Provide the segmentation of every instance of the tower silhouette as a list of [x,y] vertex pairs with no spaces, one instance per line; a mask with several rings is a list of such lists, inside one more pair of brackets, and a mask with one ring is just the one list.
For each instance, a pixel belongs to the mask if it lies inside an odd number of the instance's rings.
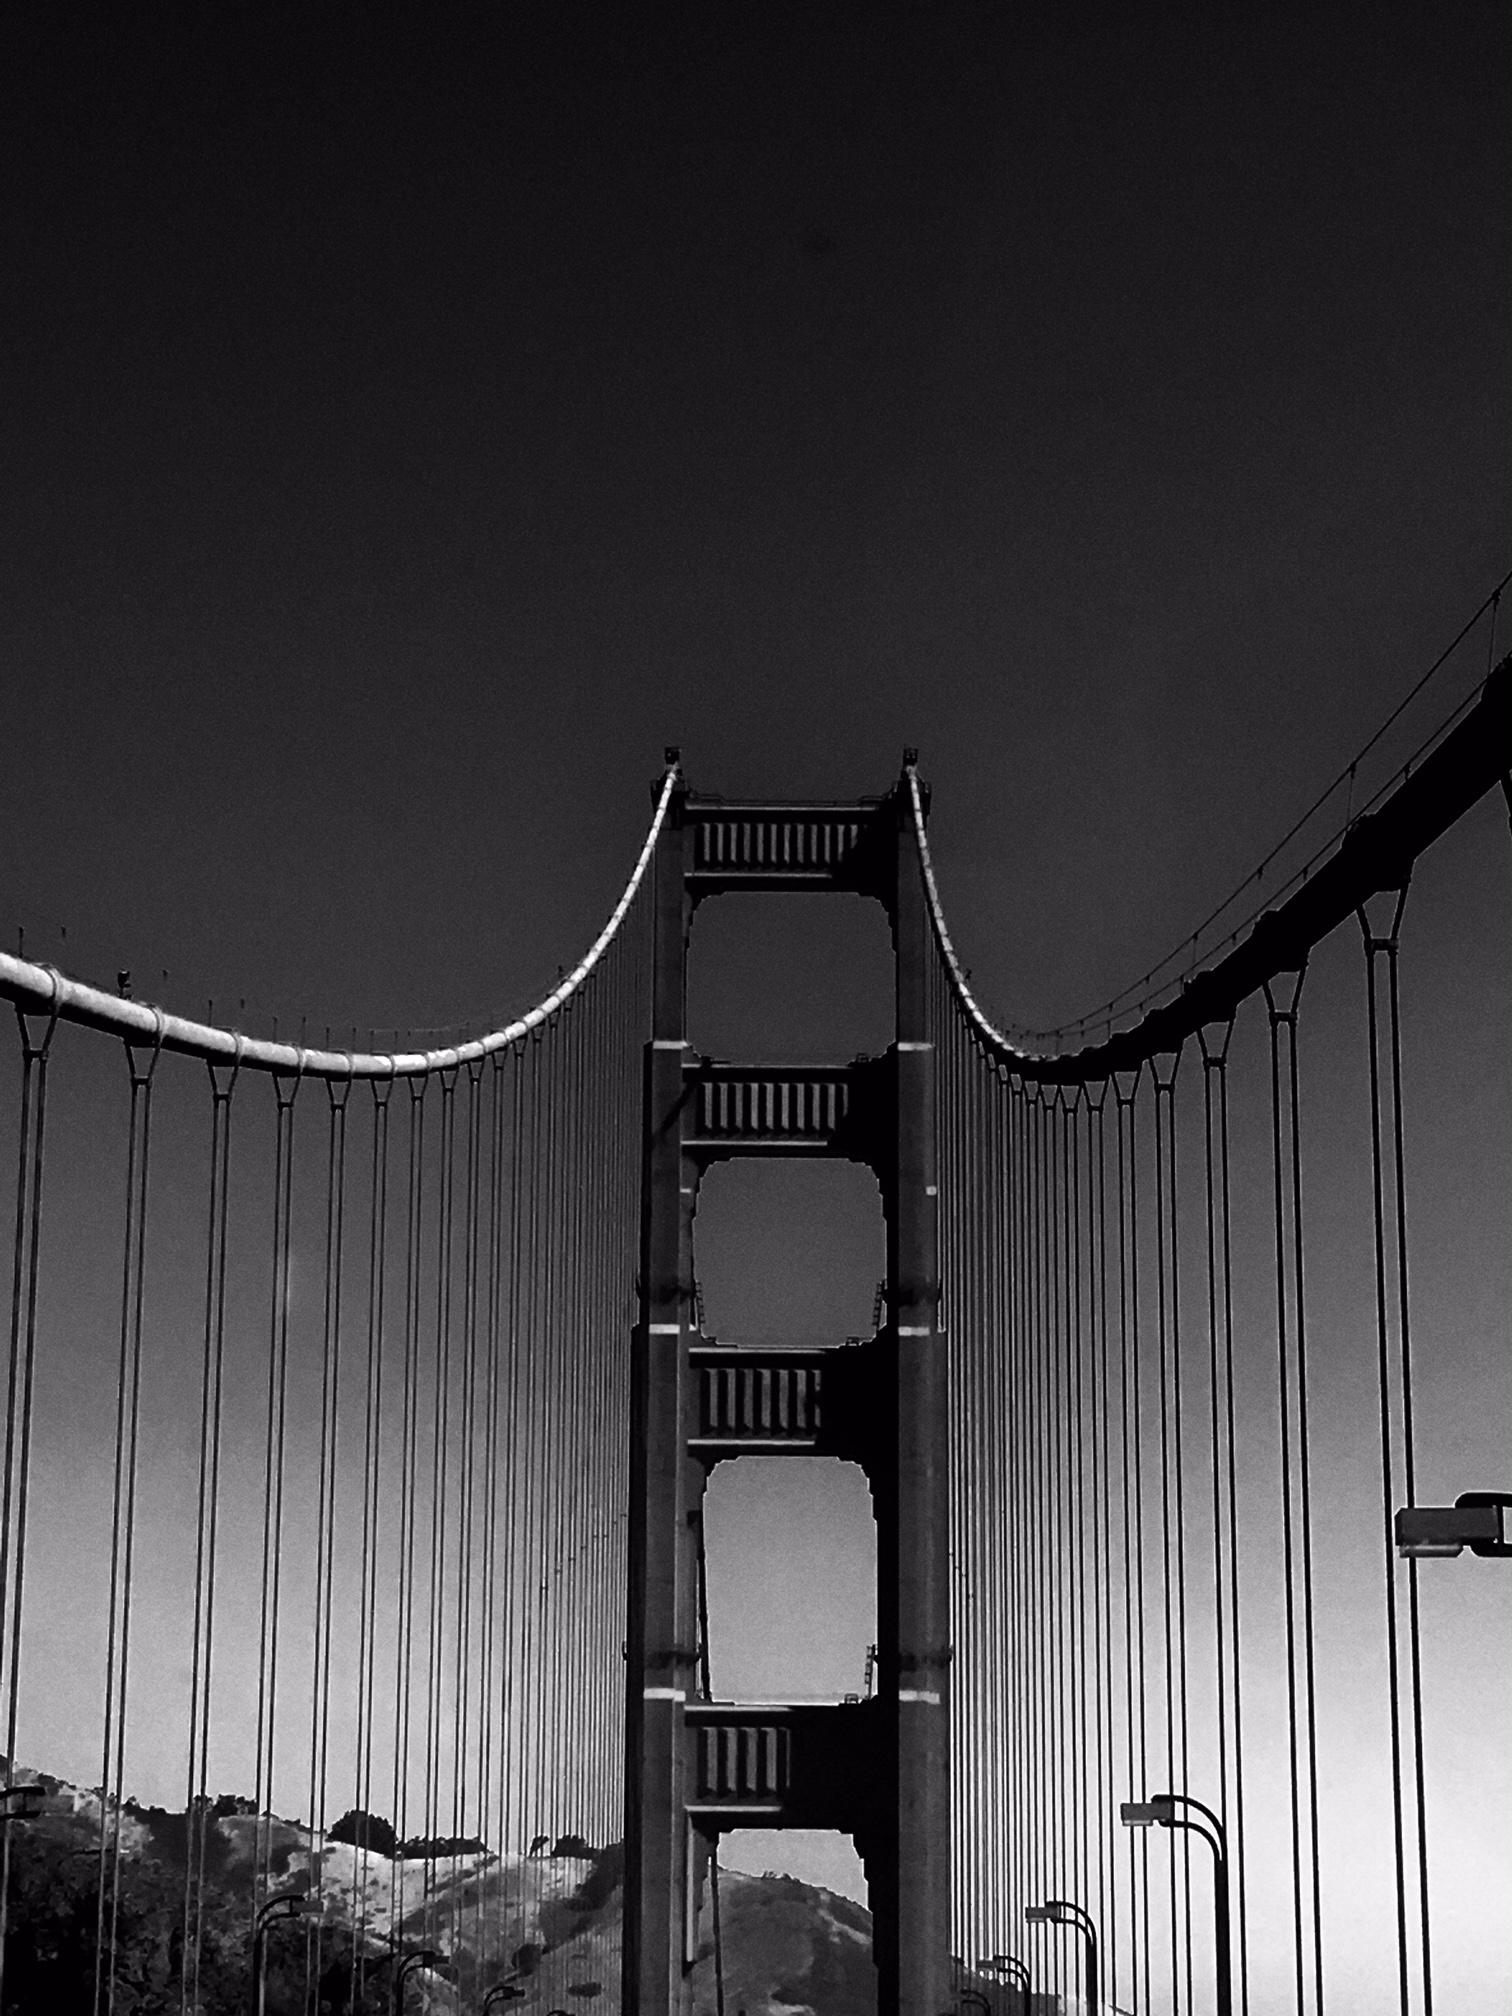
[[[743,1826],[833,1828],[853,1836],[867,1873],[882,2016],[938,2016],[950,2001],[948,1479],[943,1340],[939,1328],[933,1053],[929,1027],[930,927],[906,786],[883,797],[846,803],[732,803],[677,787],[656,850],[652,1027],[645,1062],[640,1313],[633,1348],[627,1657],[627,1767],[624,2007],[627,2016],[686,2016],[708,1853],[722,1831]],[[871,1698],[831,1705],[715,1704],[699,1696],[698,1529],[707,1474],[724,1457],[778,1453],[835,1455],[861,1464],[869,1477],[877,1525],[877,1670]],[[878,1333],[862,1344],[756,1351],[723,1346],[700,1335],[693,1275],[693,1223],[700,1177],[712,1161],[739,1156],[855,1159],[876,1174],[886,1220],[886,1296]],[[895,946],[896,1036],[885,1054],[844,1065],[781,1067],[703,1062],[690,1052],[685,1027],[687,945],[698,901],[734,891],[860,893],[885,905]]]

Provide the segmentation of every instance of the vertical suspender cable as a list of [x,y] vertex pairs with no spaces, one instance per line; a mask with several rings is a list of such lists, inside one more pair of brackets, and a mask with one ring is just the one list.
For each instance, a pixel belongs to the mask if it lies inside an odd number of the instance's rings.
[[992,1613],[987,1655],[995,1664],[997,1683],[993,1725],[992,1838],[987,1955],[1007,1948],[1006,1896],[1010,1877],[1008,1779],[1010,1765],[1013,1670],[1007,1597],[1007,1569],[1012,1543],[1011,1473],[1004,1394],[1008,1353],[1004,1264],[1004,1163],[1008,1145],[1003,1121],[1001,1076],[993,1059],[984,1052],[979,1059],[977,1096],[983,1105],[983,1129],[988,1145],[988,1174],[982,1224],[984,1249],[990,1260],[989,1303],[985,1318],[986,1376],[992,1425],[993,1501],[990,1574]]
[[538,1326],[541,1354],[538,1390],[541,1509],[537,1601],[536,1829],[545,1837],[547,1854],[560,1833],[561,1817],[554,1750],[557,1706],[563,1483],[556,1429],[564,1399],[562,1342],[567,1244],[563,1216],[568,1145],[566,1118],[569,1066],[570,1018],[560,1012],[551,1023],[547,1112],[548,1162],[543,1199],[544,1263]]
[[610,1474],[604,1387],[608,1254],[613,1230],[609,1192],[609,1144],[612,1137],[614,1084],[608,1038],[608,1015],[613,1012],[620,961],[618,949],[591,1005],[584,1155],[587,1237],[584,1322],[586,1445],[592,1454],[585,1484],[583,1656],[590,1683],[586,1722],[579,1739],[583,1760],[583,1809],[580,1827],[591,1846],[602,1840],[600,1813],[602,1794],[601,1750],[605,1709],[604,1687],[607,1664],[604,1628],[607,1593],[603,1582],[607,1479]]
[[1234,1834],[1233,1865],[1237,1896],[1237,1940],[1241,2016],[1248,2016],[1248,1931],[1246,1882],[1248,1858],[1245,1818],[1245,1767],[1241,1641],[1236,1401],[1235,1397],[1232,1262],[1231,1159],[1225,1043],[1224,1060],[1219,1069],[1219,1144],[1220,1148],[1222,1235],[1226,1475],[1226,1495],[1234,1714]]
[[[327,1080],[328,1118],[320,1435],[317,1481],[316,1545],[308,1814],[316,1859],[314,1892],[317,1902],[321,1897],[330,1728],[330,1679],[336,1513],[345,1201],[346,1115],[351,1080]],[[318,1998],[319,1921],[308,1927],[306,2001],[311,2016]]]
[[450,1816],[447,1830],[455,1842],[469,1837],[467,1805],[470,1786],[468,1752],[471,1736],[472,1587],[477,1357],[477,1278],[481,1117],[479,1095],[482,1060],[473,1060],[466,1068],[463,1102],[462,1299],[459,1419],[455,1436],[457,1483],[455,1518],[454,1636],[451,1651],[451,1731],[452,1761]]
[[505,1615],[503,1620],[505,1741],[500,1753],[507,1807],[505,1839],[524,1844],[523,1779],[529,1689],[525,1682],[522,1633],[528,1602],[528,1469],[522,1429],[528,1430],[529,1410],[524,1398],[529,1307],[526,1278],[531,1157],[533,1152],[537,1044],[529,1039],[517,1050],[512,1129],[511,1230],[508,1403],[506,1417],[509,1433],[508,1515],[506,1519],[507,1571],[504,1579]]
[[1297,1378],[1304,1675],[1305,1715],[1315,2006],[1320,2015],[1323,2008],[1323,1944],[1316,1710],[1316,1665],[1313,1587],[1309,1403],[1300,1130],[1300,1107],[1296,1042],[1296,1003],[1294,998],[1288,1045],[1292,1234],[1296,1335],[1295,1361]]
[[[1406,1502],[1415,1502],[1415,1468],[1411,1411],[1411,1374],[1402,1124],[1398,972],[1399,934],[1408,888],[1398,889],[1386,931],[1375,932],[1365,906],[1359,912],[1366,962],[1377,1318],[1378,1397],[1381,1447],[1385,1592],[1391,1744],[1399,1994],[1403,2016],[1409,2008],[1411,1964],[1408,1907],[1408,1848],[1404,1801],[1407,1779],[1402,1752],[1402,1626],[1398,1610],[1392,1524],[1395,1499],[1394,1444],[1400,1437]],[[1408,1561],[1407,1686],[1414,1819],[1415,1907],[1419,1918],[1416,1956],[1426,2016],[1433,2008],[1427,1866],[1416,1561]],[[1397,1378],[1392,1377],[1392,1306],[1395,1311]]]
[[[1048,1122],[1052,1349],[1049,1374],[1049,1411],[1052,1455],[1053,1518],[1052,1571],[1057,1671],[1055,1696],[1056,1764],[1055,1866],[1058,1895],[1074,1885],[1072,1657],[1067,1565],[1070,1554],[1070,1454],[1068,1301],[1066,1271],[1067,1239],[1064,1147],[1066,1124],[1065,1089],[1057,1086],[1050,1101]],[[1063,1953],[1064,1942],[1057,1942],[1058,1955]]]
[[264,1459],[264,1504],[259,1631],[258,1715],[255,1766],[255,1848],[253,1910],[257,1909],[257,1891],[267,1881],[274,1794],[276,1714],[281,1581],[280,1568],[284,1490],[294,1104],[302,1080],[296,1075],[273,1078],[276,1107],[273,1252],[267,1408]]
[[1073,1639],[1077,1766],[1072,1798],[1077,1819],[1077,1898],[1086,1905],[1092,1897],[1092,1845],[1099,1828],[1102,1785],[1093,1772],[1093,1749],[1089,1729],[1089,1674],[1087,1613],[1088,1523],[1086,1320],[1083,1272],[1085,1255],[1082,1205],[1081,1090],[1071,1087],[1066,1116],[1065,1143],[1069,1213],[1069,1255],[1072,1286],[1070,1356],[1071,1377],[1070,1418],[1073,1424],[1073,1572],[1074,1576]]
[[[1387,1253],[1386,1209],[1377,963],[1380,953],[1396,951],[1396,918],[1387,937],[1375,936],[1364,907],[1359,914],[1365,952],[1372,1147],[1374,1257],[1376,1282],[1379,1421],[1380,1429],[1388,1694],[1391,1752],[1399,2001],[1401,2016],[1409,2016],[1411,2002],[1402,1746],[1398,1624],[1392,1526],[1395,1497]],[[1398,919],[1406,891],[1397,898]]]
[[[1165,1713],[1164,1783],[1184,1789],[1176,1754],[1174,1592],[1172,1566],[1174,1552],[1172,1430],[1176,1405],[1172,1396],[1169,1282],[1169,1201],[1166,1182],[1166,1144],[1169,1127],[1168,1096],[1170,1086],[1157,1059],[1152,1061],[1155,1170],[1154,1230],[1156,1255],[1157,1353],[1161,1495],[1161,1576]],[[1174,2016],[1178,2016],[1182,2005],[1183,1977],[1178,1955],[1181,1935],[1177,1888],[1178,1851],[1166,1858],[1171,1968],[1171,2004]]]
[[[506,1850],[500,1805],[495,1799],[499,1696],[503,1664],[498,1651],[498,1513],[500,1452],[502,1260],[504,1178],[505,1072],[508,1052],[496,1052],[488,1073],[488,1173],[487,1177],[484,1342],[485,1367],[483,1456],[480,1495],[482,1510],[481,1559],[481,1656],[479,1664],[478,1833],[498,1857],[496,1888],[504,1890],[503,1856]],[[475,1946],[480,1957],[487,1952],[488,1886],[481,1880],[476,1887]]]
[[[1415,1502],[1416,1490],[1410,1309],[1408,1276],[1398,960],[1393,955],[1388,964],[1389,1040],[1392,1081],[1393,1144],[1396,1238],[1397,1305],[1399,1309],[1404,1480],[1408,1504]],[[1432,2016],[1433,2006],[1425,1764],[1422,1722],[1422,1682],[1417,1560],[1408,1560],[1408,1625],[1415,1796],[1416,1800],[1418,1880],[1424,2016]],[[1301,1240],[1299,1221],[1298,1262],[1300,1280]],[[1321,2003],[1321,1949],[1318,1958]]]
[[[0,1503],[0,1668],[5,1684],[5,1786],[13,1785],[17,1745],[23,1608],[28,1520],[37,1297],[45,1162],[44,1155],[48,1058],[59,1015],[56,978],[53,1003],[39,1038],[32,1033],[32,1017],[18,1007],[21,1065],[3,1493]],[[9,1925],[11,1849],[9,1828],[0,1828],[0,2004],[4,1995],[5,1946]]]
[[[971,1031],[962,1026],[958,1040],[967,1064],[963,1094],[973,1116],[976,1145],[970,1234],[977,1252],[979,1306],[976,1323],[973,1403],[980,1411],[985,1518],[978,1535],[982,1608],[980,1665],[984,1819],[980,1929],[983,1955],[990,1956],[995,1949],[1003,1878],[1003,1758],[1008,1682],[1004,1650],[1000,1575],[1008,1514],[1001,1415],[997,1402],[996,1377],[1001,1355],[1001,1327],[997,1299],[996,1237],[998,1214],[996,1159],[1001,1144],[993,1124],[994,1072]],[[942,1006],[957,1021],[941,976]]]
[[[1153,1061],[1157,1179],[1156,1217],[1158,1326],[1160,1346],[1163,1556],[1166,1651],[1167,1758],[1170,1784],[1184,1789],[1188,1775],[1188,1689],[1186,1635],[1185,1527],[1181,1334],[1179,1302],[1179,1223],[1177,1181],[1177,1126],[1175,1092],[1181,1053],[1178,1047],[1163,1070],[1161,1057]],[[1191,1880],[1187,1833],[1183,1829],[1170,1859],[1172,1966],[1181,1974],[1187,2006],[1192,2007]],[[1176,1878],[1179,1860],[1184,1901],[1178,1914]],[[1181,2007],[1173,1972],[1173,2007]]]
[[1266,986],[1270,1034],[1273,1200],[1273,1236],[1276,1288],[1285,1634],[1287,1678],[1290,1806],[1294,1932],[1294,1982],[1298,2016],[1305,2011],[1305,1924],[1302,1895],[1304,1850],[1301,1805],[1296,1673],[1295,1552],[1292,1476],[1292,1417],[1290,1381],[1285,1189],[1286,1173],[1284,1138],[1286,1108],[1282,1093],[1282,1030],[1286,1011],[1280,1008],[1270,985]]
[[591,1466],[572,1453],[585,1448],[589,1417],[585,1387],[585,1263],[587,1240],[584,1131],[588,1115],[586,1061],[593,986],[591,981],[569,1007],[565,1129],[567,1145],[562,1216],[567,1249],[563,1303],[564,1330],[560,1340],[562,1407],[553,1419],[563,1496],[563,1558],[558,1583],[561,1597],[557,1644],[556,1777],[566,1796],[562,1819],[566,1831],[581,1833],[584,1825],[582,1768],[575,1714],[569,1719],[569,1694],[587,1674],[580,1637],[585,1506],[591,1479]]
[[[1115,1744],[1114,1723],[1112,1513],[1112,1391],[1109,1340],[1106,1148],[1105,1114],[1108,1085],[1105,1080],[1087,1090],[1089,1176],[1090,1258],[1095,1286],[1093,1303],[1095,1396],[1093,1429],[1097,1469],[1094,1515],[1099,1564],[1095,1576],[1095,1607],[1097,1638],[1098,1756],[1101,1813],[1113,1796]],[[1120,1951],[1116,1839],[1109,1813],[1100,1829],[1099,1923],[1104,1929],[1109,1957],[1109,1995],[1112,2006],[1117,2007]]]
[[1217,1679],[1218,1812],[1225,1831],[1236,1896],[1238,1978],[1241,2016],[1247,2012],[1246,1926],[1244,1902],[1244,1773],[1238,1547],[1236,1423],[1234,1388],[1227,1065],[1233,1015],[1211,1035],[1206,1027],[1198,1032],[1204,1067],[1204,1140],[1206,1255],[1210,1394],[1209,1444],[1214,1576],[1215,1659]]
[[[385,1283],[387,1240],[388,1128],[393,1079],[373,1079],[372,1130],[369,1191],[368,1271],[363,1461],[363,1495],[360,1542],[354,1809],[360,1813],[371,1812],[377,1634],[377,1596],[381,1502]],[[366,1843],[359,1844],[356,1864],[359,1874],[355,1934],[355,1992],[360,2001],[365,1986],[368,1885],[366,1881]]]
[[[438,1185],[429,1518],[429,1588],[426,1663],[425,1785],[423,1833],[432,1844],[439,1834],[446,1660],[446,1534],[450,1472],[452,1357],[451,1352],[455,1190],[455,1098],[457,1073],[455,1068],[442,1072],[438,1162]],[[434,1847],[423,1852],[424,1935],[432,1937],[436,1882]]]
[[475,1060],[467,1066],[463,1289],[464,1293],[462,1409],[458,1514],[457,1629],[454,1674],[454,1763],[452,1831],[455,1837],[484,1839],[481,1802],[471,1827],[468,1823],[473,1781],[471,1761],[480,1732],[474,1733],[471,1710],[474,1667],[483,1663],[479,1646],[475,1643],[474,1594],[478,1547],[477,1461],[478,1457],[480,1246],[483,1224],[483,1060]]
[[603,1387],[603,1349],[606,1260],[611,1229],[607,1185],[607,1151],[612,1129],[612,1082],[605,1018],[613,1004],[618,962],[617,954],[589,1001],[581,1145],[584,1206],[583,1301],[580,1347],[583,1371],[583,1445],[589,1454],[583,1473],[582,1548],[582,1596],[578,1611],[579,1662],[586,1679],[586,1694],[573,1747],[579,1758],[580,1810],[577,1826],[590,1846],[598,1839],[601,1778],[599,1763],[604,1707],[605,1648],[603,1634],[605,1592],[602,1584],[604,1497],[608,1468]]
[[161,1051],[162,1019],[159,1015],[157,1040],[144,1063],[133,1045],[125,1046],[130,1085],[115,1445],[101,1792],[102,1810],[99,1852],[94,1993],[94,2011],[114,2010],[116,1993],[115,1944],[117,1929],[134,1558],[151,1111],[154,1078]]
[[1047,1585],[1049,1532],[1044,1505],[1046,1475],[1042,1413],[1044,1328],[1042,1151],[1044,1110],[1038,1086],[1029,1088],[1029,1262],[1030,1299],[1027,1379],[1029,1528],[1036,1543],[1031,1563],[1030,1600],[1032,1618],[1039,1627],[1032,1630],[1033,1695],[1031,1704],[1030,1787],[1031,1827],[1031,1887],[1040,1899],[1049,1892],[1046,1742],[1048,1720],[1046,1690],[1047,1638],[1042,1622],[1048,1612]]
[[532,1163],[529,1189],[527,1250],[529,1270],[525,1318],[526,1351],[524,1416],[525,1430],[525,1559],[521,1593],[521,1695],[525,1723],[522,1778],[526,1831],[533,1840],[540,1834],[539,1733],[543,1694],[540,1649],[540,1589],[542,1549],[541,1414],[543,1271],[544,1223],[547,1205],[545,1174],[552,1164],[549,1100],[542,1083],[546,1073],[540,1034],[535,1037],[536,1064],[532,1079]]
[[[1322,2007],[1322,1960],[1317,1831],[1305,1334],[1302,1282],[1300,1158],[1295,1015],[1305,969],[1297,968],[1290,988],[1279,988],[1274,978],[1265,985],[1270,1023],[1274,1229],[1281,1415],[1280,1421],[1293,1884],[1296,1913],[1295,1982],[1299,2013],[1307,2008],[1308,1946],[1310,1942],[1315,2009]],[[1311,1942],[1304,1898],[1305,1885],[1311,1914]]]
[[[1139,1236],[1136,1101],[1141,1075],[1137,1070],[1115,1078],[1118,1165],[1123,1511],[1127,1733],[1128,1755],[1136,1783],[1145,1786],[1148,1769],[1145,1706],[1145,1610],[1143,1568],[1143,1473],[1138,1245]],[[1147,1846],[1142,1829],[1129,1834],[1131,1907],[1137,1914],[1131,1922],[1143,2003],[1150,2005],[1150,1941]]]
[[1022,1751],[1020,1800],[1023,1898],[1026,1905],[1043,1894],[1040,1848],[1042,1840],[1041,1816],[1038,1809],[1039,1671],[1042,1637],[1035,1624],[1040,1612],[1040,1579],[1043,1546],[1038,1507],[1039,1486],[1036,1359],[1038,1327],[1036,1151],[1039,1101],[1034,1087],[1021,1079],[1018,1084],[1019,1148],[1020,1335],[1017,1408],[1019,1427],[1021,1500],[1020,1529],[1027,1536],[1020,1569],[1019,1617],[1022,1647]]
[[[424,1102],[428,1079],[410,1079],[407,1134],[402,1397],[401,1401],[400,1516],[396,1563],[397,1583],[395,1613],[394,1825],[401,1851],[408,1834],[411,1777],[410,1744],[413,1703],[413,1659],[419,1427],[419,1367],[425,1125]],[[397,1921],[404,1909],[403,1861],[397,1856],[391,1874],[391,1919]]]
[[[1054,1525],[1057,1685],[1056,1696],[1058,1805],[1055,1823],[1054,1857],[1055,1895],[1077,1894],[1077,1809],[1080,1797],[1076,1759],[1074,1593],[1074,1397],[1069,1259],[1069,1202],[1067,1144],[1070,1111],[1068,1087],[1055,1086],[1048,1097],[1050,1159],[1047,1177],[1051,1214],[1051,1285],[1054,1345],[1049,1383]],[[1070,1960],[1063,1941],[1056,1940],[1057,1966],[1070,1970]]]
[[[511,1052],[509,1135],[509,1207],[506,1308],[501,1316],[507,1340],[507,1362],[502,1369],[504,1448],[496,1487],[503,1504],[502,1565],[499,1627],[500,1661],[499,1702],[500,1732],[497,1766],[500,1852],[507,1853],[519,1840],[520,1727],[518,1706],[520,1665],[516,1655],[520,1554],[522,1469],[519,1442],[520,1350],[524,1224],[523,1190],[526,1161],[526,1121],[530,1106],[528,1081],[533,1070],[534,1045],[526,1041]],[[497,1945],[503,1946],[506,1920],[506,1899],[502,1883],[497,1893]]]
[[[983,1148],[982,1197],[977,1229],[986,1268],[981,1364],[991,1477],[991,1517],[987,1535],[989,1619],[984,1654],[993,1683],[987,1709],[991,1740],[986,1955],[1003,1950],[1007,1935],[1003,1901],[1008,1877],[1006,1785],[1012,1676],[1007,1635],[1004,1568],[1011,1539],[1007,1451],[1001,1389],[1006,1357],[1002,1262],[1002,1162],[1006,1144],[999,1116],[999,1076],[992,1058],[973,1044],[974,1096]],[[947,1013],[953,1010],[941,976],[942,995]]]
[[197,1498],[186,1803],[186,1857],[180,2006],[184,2016],[198,2003],[205,1906],[204,1891],[209,1830],[208,1767],[218,1530],[226,1293],[226,1260],[232,1104],[239,1066],[208,1066],[211,1100],[206,1273]]
[[593,982],[573,1002],[568,1115],[569,1164],[564,1205],[569,1252],[566,1324],[562,1352],[565,1405],[555,1424],[566,1499],[567,1524],[559,1649],[558,1777],[565,1790],[564,1822],[568,1831],[583,1835],[586,1825],[586,1792],[581,1717],[590,1703],[583,1697],[592,1687],[583,1634],[585,1603],[586,1521],[592,1486],[591,1446],[591,1410],[587,1380],[587,1263],[591,1237],[585,1144],[589,1116],[588,1095]]
[[1012,1762],[1013,1876],[1012,1927],[1018,1928],[1028,1896],[1029,1803],[1027,1761],[1028,1743],[1028,1650],[1025,1627],[1027,1604],[1027,1563],[1034,1546],[1028,1516],[1024,1435],[1026,1423],[1024,1388],[1027,1270],[1025,1258],[1025,1137],[1024,1098],[1021,1080],[1014,1079],[1009,1088],[1008,1111],[1011,1175],[1008,1217],[1012,1253],[1011,1296],[1011,1414],[1013,1559],[1013,1758]]
[[967,1401],[953,1424],[952,1449],[954,1503],[952,1509],[953,1607],[960,1631],[958,1662],[962,1667],[962,1696],[956,1717],[966,1768],[958,1827],[962,1865],[956,1898],[956,1946],[963,1960],[970,1963],[982,1910],[982,1693],[986,1647],[982,1627],[982,1593],[966,1505],[980,1502],[982,1416],[974,1388],[974,1292],[962,1230],[962,1213],[971,1209],[970,1141],[962,1104],[962,1059],[959,1046],[941,1030],[941,1049],[934,1050],[939,1079],[939,1114],[949,1128],[940,1163],[943,1198],[943,1323],[955,1384]]

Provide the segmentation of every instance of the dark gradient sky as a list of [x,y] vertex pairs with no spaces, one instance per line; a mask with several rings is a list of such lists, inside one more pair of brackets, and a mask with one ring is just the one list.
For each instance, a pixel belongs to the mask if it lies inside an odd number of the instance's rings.
[[[430,1028],[496,1022],[538,997],[600,927],[632,861],[665,742],[679,742],[696,789],[843,796],[887,788],[905,743],[920,746],[943,891],[973,982],[1000,1017],[1035,1027],[1073,1017],[1146,968],[1240,880],[1416,679],[1507,566],[1509,16],[1500,5],[1316,10],[1006,8],[601,10],[523,6],[464,16],[337,7],[73,19],[35,8],[8,29],[0,263],[0,601],[6,625],[0,931],[64,965],[249,1027]],[[878,918],[728,908],[699,920],[691,1033],[710,1050],[819,1055],[885,1043],[886,938]],[[773,1331],[865,1327],[876,1231],[797,1187],[756,1207],[728,1171],[706,1199],[704,1281],[717,1327],[763,1329],[760,1247],[791,1263]],[[811,1511],[844,1518],[850,1640],[865,1637],[864,1499],[830,1494],[815,1471]],[[732,1470],[720,1486],[778,1555],[806,1510]],[[771,1653],[816,1633],[775,1588],[755,1630]],[[1464,693],[1485,663],[1481,637],[1420,717]],[[814,1686],[859,1685],[852,1645]],[[833,1264],[813,1230],[852,1225]]]
[[35,9],[10,31],[3,307],[6,674],[4,923],[67,924],[76,965],[170,975],[175,998],[249,999],[316,1022],[442,1024],[530,999],[596,928],[628,861],[664,741],[681,741],[694,784],[735,793],[881,790],[912,742],[936,788],[936,846],[969,962],[1005,1017],[1061,1021],[1143,968],[1240,877],[1432,657],[1505,565],[1507,15],[1497,6],[1304,13],[1037,9],[631,11],[514,8],[471,19],[335,7],[73,26]]

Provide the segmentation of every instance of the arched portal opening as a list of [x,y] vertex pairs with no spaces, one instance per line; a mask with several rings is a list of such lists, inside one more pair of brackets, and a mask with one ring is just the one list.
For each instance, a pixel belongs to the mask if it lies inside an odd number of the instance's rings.
[[703,1055],[734,1061],[800,1063],[843,1062],[860,1053],[880,1054],[894,1035],[894,961],[889,925],[880,905],[859,897],[829,894],[794,903],[790,896],[739,894],[704,903],[696,912],[689,962],[687,1030],[691,1044]]

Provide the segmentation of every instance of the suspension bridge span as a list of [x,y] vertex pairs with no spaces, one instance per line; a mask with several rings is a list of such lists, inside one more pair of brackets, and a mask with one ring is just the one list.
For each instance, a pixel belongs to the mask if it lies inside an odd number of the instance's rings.
[[[18,1037],[0,1111],[13,1248],[0,1549],[0,2009],[173,2010],[619,2008],[628,2016],[732,2015],[720,1926],[721,1840],[746,1827],[839,1830],[863,1859],[880,2011],[1381,2011],[1460,2007],[1510,1959],[1486,1873],[1505,1700],[1506,1385],[1512,1106],[1506,867],[1512,661],[1502,661],[1404,769],[1190,965],[1056,1047],[1000,1030],[975,998],[947,927],[913,752],[889,791],[853,802],[732,802],[691,789],[671,751],[643,849],[602,935],[545,1001],[506,1027],[438,1049],[345,1048],[250,1037],[0,954]],[[860,1465],[876,1510],[876,1667],[864,1698],[743,1702],[713,1695],[702,1502],[717,1464],[779,1455]],[[895,954],[895,1038],[883,1054],[805,1067],[699,1056],[686,1021],[690,927],[699,904],[748,892],[880,903]],[[887,1259],[873,1336],[750,1346],[705,1333],[697,1277],[697,1200],[709,1168],[734,1158],[849,1160],[876,1179]]]

